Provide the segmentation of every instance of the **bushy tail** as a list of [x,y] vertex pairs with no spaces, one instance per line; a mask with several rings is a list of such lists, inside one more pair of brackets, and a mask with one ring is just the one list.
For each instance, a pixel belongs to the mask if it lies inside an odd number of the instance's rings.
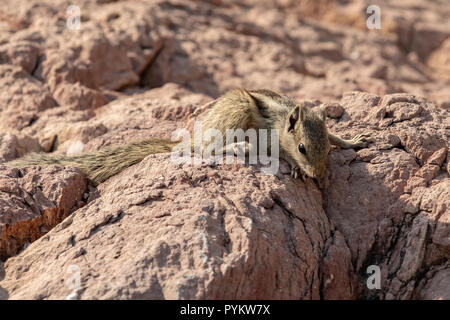
[[152,154],[170,152],[175,145],[179,143],[166,140],[156,139],[145,140],[124,145],[116,146],[106,147],[97,151],[71,156],[40,153],[31,153],[22,158],[5,163],[9,167],[18,168],[30,165],[49,165],[54,164],[75,167],[81,171],[96,185],[119,173],[125,169],[143,160],[147,155]]

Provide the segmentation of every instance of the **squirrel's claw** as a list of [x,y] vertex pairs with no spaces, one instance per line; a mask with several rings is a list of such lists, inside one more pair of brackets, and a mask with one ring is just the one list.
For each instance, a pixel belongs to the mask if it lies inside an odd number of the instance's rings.
[[364,148],[368,146],[368,145],[372,140],[369,133],[361,133],[363,134],[358,134],[351,140],[354,146],[355,147],[359,147]]
[[291,167],[291,174],[290,172],[291,177],[293,177],[294,179],[298,179],[297,178],[299,174],[299,167],[296,166],[294,167],[295,166]]
[[291,176],[295,179],[299,178],[300,179],[303,181],[305,181],[306,177],[301,169],[297,166],[293,166],[292,168],[291,166]]

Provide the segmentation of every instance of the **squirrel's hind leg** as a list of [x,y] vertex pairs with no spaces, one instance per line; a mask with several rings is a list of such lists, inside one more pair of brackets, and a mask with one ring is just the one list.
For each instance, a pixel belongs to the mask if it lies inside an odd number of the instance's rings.
[[223,149],[223,154],[232,154],[236,156],[245,156],[249,155],[254,151],[255,151],[253,144],[250,143],[246,141],[240,141],[242,142],[237,142],[226,145]]

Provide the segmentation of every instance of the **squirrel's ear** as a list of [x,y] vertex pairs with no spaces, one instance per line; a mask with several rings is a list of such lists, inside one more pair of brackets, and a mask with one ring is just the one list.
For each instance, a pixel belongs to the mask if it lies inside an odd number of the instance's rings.
[[321,120],[325,122],[327,114],[327,110],[324,104],[323,103],[320,107],[319,116],[321,119]]
[[304,114],[303,109],[298,106],[296,106],[290,114],[289,117],[289,124],[288,131],[293,131],[295,127],[295,125],[299,119],[302,121],[303,121]]

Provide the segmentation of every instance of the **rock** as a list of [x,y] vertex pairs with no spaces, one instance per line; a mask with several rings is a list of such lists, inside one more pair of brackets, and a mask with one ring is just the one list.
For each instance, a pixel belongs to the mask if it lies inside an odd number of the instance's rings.
[[67,84],[62,84],[58,86],[54,93],[54,97],[57,102],[61,105],[69,106],[71,109],[80,110],[89,109],[93,109],[101,106],[106,104],[108,100],[104,94],[100,91],[91,89],[84,86],[79,83],[73,85]]
[[39,46],[34,43],[26,41],[21,42],[16,42],[9,44],[5,44],[0,46],[0,64],[12,64],[20,67],[26,72],[30,73],[34,70],[37,63],[38,58],[39,54]]
[[450,298],[449,292],[448,288],[450,284],[449,279],[450,281],[450,270],[447,265],[447,269],[442,269],[432,275],[431,279],[427,281],[420,295],[418,298],[426,300],[449,300]]
[[9,161],[14,159],[18,157],[18,155],[16,147],[17,143],[16,144],[15,136],[10,134],[0,134],[0,161],[4,162],[5,161]]
[[128,85],[135,84],[139,81],[139,77],[137,75],[132,69],[132,63],[128,57],[125,49],[111,42],[103,35],[91,35],[85,39],[80,39],[83,43],[83,49],[80,55],[80,60],[84,63],[89,66],[89,74],[92,78],[86,81],[92,81],[92,87],[116,90]]
[[81,200],[86,186],[86,178],[75,169],[64,169],[56,167],[31,167],[24,169],[8,169],[1,164],[0,187],[0,259],[5,259],[18,253],[21,248],[36,240],[60,222],[77,208],[78,201]]
[[340,104],[336,103],[328,103],[324,104],[324,107],[327,111],[327,116],[334,119],[337,119],[341,117],[344,111],[344,109]]
[[19,133],[13,134],[5,133],[7,134],[0,134],[0,162],[9,161],[25,155],[26,153],[31,152],[40,152],[42,149],[40,145],[37,140],[25,135]]
[[447,155],[447,151],[446,148],[442,148],[431,155],[427,161],[408,181],[408,183],[404,192],[411,193],[414,188],[419,187],[426,187],[430,181],[436,177],[441,170],[441,166],[444,160]]
[[[144,161],[114,177],[100,187],[100,197],[78,210],[42,238],[32,243],[21,255],[8,259],[5,265],[6,275],[0,284],[8,293],[10,299],[63,298],[71,294],[70,289],[61,285],[71,265],[77,266],[81,272],[81,299],[99,298],[168,299],[278,298],[291,299],[320,297],[320,282],[319,265],[326,238],[330,236],[330,225],[322,209],[320,193],[314,183],[302,184],[295,182],[286,174],[280,181],[276,176],[261,175],[257,168],[232,165],[223,165],[216,167],[184,165],[180,168],[171,163],[169,155],[148,156]],[[261,197],[267,197],[274,200],[273,208],[260,207],[257,203]],[[31,281],[23,279],[17,268],[28,268]],[[204,175],[215,172],[214,179],[205,179]],[[336,268],[336,261],[329,261],[330,268]],[[334,246],[343,247],[346,243],[340,242]]]
[[413,40],[411,44],[411,49],[417,52],[420,58],[424,60],[428,57],[429,54],[438,48],[446,39],[450,37],[450,31],[448,22],[447,20],[447,24],[441,25],[434,23],[418,23],[414,25],[413,32]]
[[39,112],[56,106],[55,102],[47,88],[20,68],[9,65],[0,65],[0,88],[2,92],[0,99],[0,116],[2,120],[0,123],[0,132],[7,132],[12,128],[20,130],[27,126],[31,125],[39,116]]
[[[450,73],[450,38],[446,39],[448,40],[443,41],[442,45],[437,49],[431,53],[427,60],[427,64],[443,76],[448,78]],[[447,106],[448,109],[450,106]]]
[[332,237],[328,238],[325,250],[324,258],[320,267],[323,274],[322,287],[323,299],[332,300],[355,299],[357,296],[357,291],[355,290],[357,286],[357,280],[351,261],[351,253],[345,241],[345,239],[339,231],[336,231]]
[[[329,174],[328,188],[324,190],[327,216],[336,224],[336,228],[342,233],[351,252],[352,262],[359,274],[366,274],[365,268],[369,265],[378,265],[382,271],[381,292],[371,292],[365,285],[365,278],[359,278],[360,288],[365,296],[384,299],[410,299],[421,291],[413,289],[419,284],[420,280],[415,278],[424,271],[426,261],[444,267],[447,254],[448,225],[446,221],[448,214],[448,186],[450,179],[447,173],[441,168],[447,154],[448,142],[448,115],[421,98],[404,94],[386,95],[380,99],[375,97],[368,99],[367,93],[355,93],[344,95],[341,103],[348,115],[337,124],[332,124],[334,131],[344,128],[348,128],[350,124],[357,123],[361,131],[369,131],[374,124],[383,127],[383,131],[388,131],[400,136],[400,140],[410,137],[416,142],[407,142],[408,148],[399,149],[397,139],[390,143],[391,147],[362,149],[356,153],[352,150],[331,151],[328,168]],[[379,108],[390,110],[380,118],[390,116],[394,119],[387,127],[381,122],[370,122],[374,115],[366,110]],[[428,227],[433,231],[436,243],[429,243],[430,236]],[[377,146],[381,133],[377,132],[373,137]],[[432,257],[426,258],[427,252],[434,252]],[[416,157],[423,163],[418,164]]]

